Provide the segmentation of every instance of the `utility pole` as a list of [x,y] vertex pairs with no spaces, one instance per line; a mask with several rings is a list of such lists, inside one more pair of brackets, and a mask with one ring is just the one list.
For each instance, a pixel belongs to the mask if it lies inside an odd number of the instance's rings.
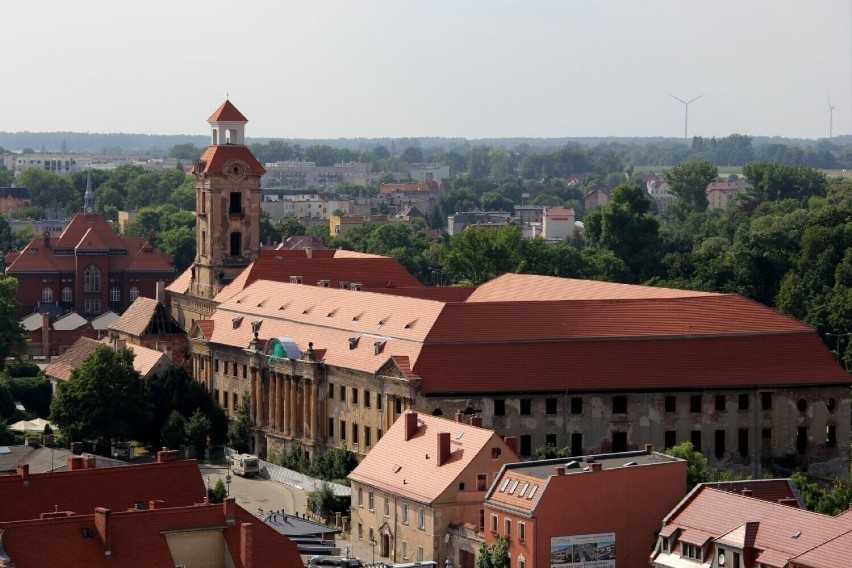
[[840,349],[840,345],[841,339],[847,337],[852,336],[852,332],[844,333],[829,333],[825,333],[826,337],[832,337],[836,338],[836,357],[838,362],[840,362],[841,356]]

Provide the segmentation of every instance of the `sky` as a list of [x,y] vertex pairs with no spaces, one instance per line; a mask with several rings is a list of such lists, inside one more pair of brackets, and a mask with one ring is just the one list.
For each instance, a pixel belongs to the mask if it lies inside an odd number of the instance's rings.
[[828,96],[834,106],[833,135],[852,133],[852,0],[443,0],[257,1],[185,0],[132,2],[109,0],[44,0],[36,2],[3,2],[0,47],[5,63],[0,92],[0,131],[61,131],[207,135],[206,119],[227,96],[249,120],[245,136],[288,138],[461,137],[471,139],[499,137],[684,136],[684,106],[667,93],[685,100],[704,95],[689,106],[688,136],[725,136],[732,133],[824,139],[829,133]]

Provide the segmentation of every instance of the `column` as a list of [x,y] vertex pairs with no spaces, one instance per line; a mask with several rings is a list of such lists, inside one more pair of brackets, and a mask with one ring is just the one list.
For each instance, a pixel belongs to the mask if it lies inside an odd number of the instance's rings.
[[317,384],[312,382],[312,395],[310,400],[311,414],[310,418],[311,420],[311,427],[310,432],[312,441],[316,441],[318,437],[318,406],[319,390]]
[[311,415],[312,397],[313,383],[312,382],[305,381],[304,386],[303,422],[304,438],[309,438],[312,430]]
[[273,428],[275,427],[274,420],[276,415],[275,410],[275,379],[276,381],[275,373],[270,370],[268,373],[268,381],[267,420],[267,425]]
[[290,397],[288,406],[289,416],[289,422],[290,436],[294,438],[298,437],[297,432],[296,414],[298,393],[298,384],[294,376],[291,380],[290,393]]
[[283,402],[284,392],[285,377],[282,373],[277,376],[276,389],[276,420],[277,428],[279,431],[284,429],[283,411],[284,401]]
[[258,416],[258,388],[257,369],[253,368],[251,369],[250,388],[250,422],[255,425],[259,425],[257,420]]
[[290,420],[291,414],[290,405],[292,397],[292,380],[290,376],[286,376],[284,380],[284,401],[285,413],[283,425],[284,436],[290,436],[291,434]]

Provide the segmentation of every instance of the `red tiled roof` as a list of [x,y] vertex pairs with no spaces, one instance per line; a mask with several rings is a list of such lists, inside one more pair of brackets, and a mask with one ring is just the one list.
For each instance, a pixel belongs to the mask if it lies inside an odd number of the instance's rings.
[[[108,339],[100,341],[81,336],[72,346],[45,368],[45,375],[60,381],[66,381],[70,380],[73,370],[79,367],[98,347],[109,346]],[[126,348],[134,353],[133,367],[144,379],[157,368],[163,359],[167,357],[165,353],[139,345],[128,344]]]
[[757,480],[743,480],[706,483],[705,486],[734,493],[742,493],[745,489],[751,492],[751,497],[774,503],[791,499],[796,501],[799,508],[806,508],[801,502],[791,479],[761,479]]
[[240,160],[248,164],[250,173],[254,175],[261,176],[267,173],[265,169],[246,146],[236,145],[217,145],[208,147],[199,159],[203,164],[202,172],[206,174],[211,173],[218,174],[222,174],[225,164],[230,160]]
[[179,294],[184,294],[188,291],[191,281],[193,268],[189,267],[170,284],[166,288],[167,291]]
[[[354,471],[348,476],[351,480],[399,495],[403,495],[422,503],[432,503],[439,499],[475,458],[486,451],[490,457],[492,448],[499,448],[502,461],[495,461],[495,469],[517,458],[501,438],[490,430],[430,415],[417,414],[417,429],[408,440],[404,439],[406,420],[405,416],[413,412],[409,411],[399,417],[385,435],[380,439]],[[437,462],[437,436],[439,432],[450,432],[451,454],[445,463],[439,466]]]
[[130,306],[121,317],[107,327],[111,330],[121,332],[136,337],[148,334],[164,335],[181,334],[182,331],[171,315],[167,308],[157,300],[139,296]]
[[[99,566],[118,567],[194,565],[191,563],[209,554],[205,549],[194,554],[191,548],[175,547],[174,556],[169,541],[169,535],[192,532],[201,535],[208,529],[213,539],[222,538],[223,552],[233,560],[235,568],[245,568],[241,538],[244,523],[250,523],[251,562],[253,566],[290,568],[303,565],[296,545],[238,505],[234,505],[233,519],[228,519],[223,505],[196,505],[140,511],[112,510],[108,522],[108,543],[102,541],[92,512],[66,517],[4,523],[0,527],[3,532],[3,548],[17,568],[40,568],[46,566],[61,566],[70,568]],[[91,538],[83,538],[82,529],[89,529]]]
[[44,473],[29,474],[29,485],[25,486],[19,475],[0,476],[0,493],[3,497],[3,505],[0,509],[0,522],[39,518],[42,513],[50,513],[56,511],[72,511],[78,514],[84,514],[99,506],[118,511],[134,508],[137,502],[147,503],[152,500],[162,500],[166,506],[184,506],[202,502],[206,495],[206,488],[195,460],[181,460],[173,462]]
[[544,210],[544,216],[570,216],[574,215],[574,210],[569,208],[548,208]]
[[465,302],[476,289],[476,287],[470,286],[443,286],[439,287],[431,286],[422,286],[418,287],[386,288],[381,290],[377,289],[373,290],[385,294],[445,302]]
[[214,321],[210,320],[196,320],[196,324],[204,337],[208,339],[212,337],[214,330]]
[[208,122],[249,122],[242,114],[227,98],[208,119]]

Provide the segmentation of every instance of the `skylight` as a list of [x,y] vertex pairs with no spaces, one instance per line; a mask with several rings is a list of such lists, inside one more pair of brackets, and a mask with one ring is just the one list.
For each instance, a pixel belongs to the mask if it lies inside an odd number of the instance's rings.
[[533,485],[532,489],[531,489],[529,494],[527,497],[528,499],[532,499],[534,496],[538,488],[538,485]]
[[512,495],[515,491],[519,483],[519,480],[515,480],[512,484],[510,489],[508,493]]
[[518,495],[518,497],[523,498],[530,484],[528,483],[524,483],[520,492]]
[[511,480],[511,479],[507,477],[504,482],[501,486],[500,488],[500,492],[505,492],[506,489]]

